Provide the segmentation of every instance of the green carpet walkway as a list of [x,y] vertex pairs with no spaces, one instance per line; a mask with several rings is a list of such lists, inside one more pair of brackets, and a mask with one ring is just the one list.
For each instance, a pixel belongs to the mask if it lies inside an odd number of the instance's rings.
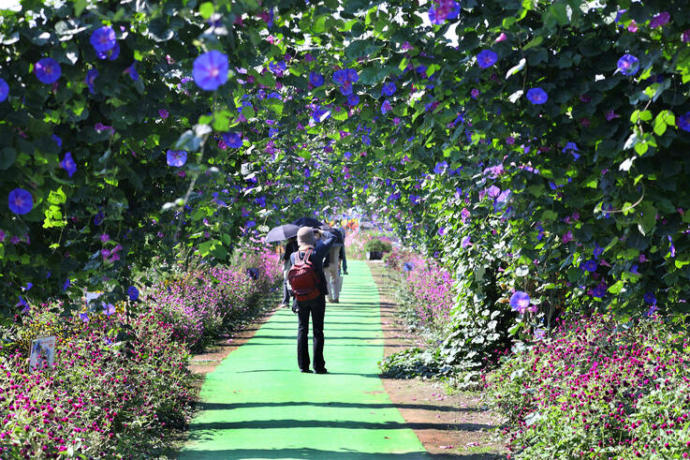
[[296,359],[296,341],[297,319],[289,309],[281,309],[259,329],[252,339],[230,354],[206,379],[201,391],[200,412],[190,425],[190,437],[179,458],[184,459],[414,459],[425,458],[424,448],[389,399],[377,374],[377,362],[383,357],[383,337],[380,320],[378,293],[368,267],[364,262],[351,261],[350,274],[345,277],[340,304],[327,304],[325,327],[325,359],[329,375],[303,374],[299,372]]

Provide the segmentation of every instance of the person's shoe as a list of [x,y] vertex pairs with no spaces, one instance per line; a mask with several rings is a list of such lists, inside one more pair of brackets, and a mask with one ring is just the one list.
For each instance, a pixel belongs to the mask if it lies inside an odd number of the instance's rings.
[[278,306],[278,308],[286,308],[288,305],[284,303],[280,303]]
[[309,369],[301,369],[301,373],[313,373],[313,371]]
[[334,303],[339,303],[339,299],[335,299],[331,302]]
[[315,372],[317,374],[328,374],[328,372],[326,368],[322,368],[324,369],[316,369]]

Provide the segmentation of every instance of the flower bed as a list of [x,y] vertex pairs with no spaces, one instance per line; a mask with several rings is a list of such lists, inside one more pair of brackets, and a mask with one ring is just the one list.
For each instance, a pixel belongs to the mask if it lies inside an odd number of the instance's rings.
[[574,322],[555,331],[554,337],[537,343],[532,347],[507,358],[502,366],[488,381],[488,396],[493,405],[508,417],[509,423],[506,432],[513,458],[540,459],[584,457],[589,458],[688,458],[690,450],[690,340],[684,332],[677,332],[659,317],[628,327],[599,316]]
[[[283,280],[276,254],[252,252],[232,267],[205,267],[154,285],[131,310],[128,318],[121,308],[84,312],[66,318],[60,303],[31,307],[13,327],[15,340],[11,347],[0,348],[0,458],[40,458],[79,455],[92,458],[152,455],[165,446],[166,426],[184,426],[193,397],[190,374],[187,367],[190,350],[200,348],[224,327],[230,328],[253,312],[261,297],[266,295]],[[55,367],[29,371],[28,362],[31,340],[42,335],[56,335]]]

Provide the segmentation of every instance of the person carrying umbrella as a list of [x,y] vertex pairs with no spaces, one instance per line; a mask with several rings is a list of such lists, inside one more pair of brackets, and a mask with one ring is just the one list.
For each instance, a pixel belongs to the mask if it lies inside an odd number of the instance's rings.
[[[313,345],[314,371],[319,374],[327,373],[323,354],[324,338],[325,297],[328,293],[323,267],[323,259],[335,241],[335,237],[327,231],[302,226],[297,233],[297,240],[298,250],[291,254],[290,259],[292,266],[288,274],[288,278],[296,303],[296,308],[299,320],[297,344],[298,364],[302,373],[310,373],[310,358],[308,350],[308,340],[309,318],[311,313],[313,327]],[[316,242],[315,233],[321,237]]]

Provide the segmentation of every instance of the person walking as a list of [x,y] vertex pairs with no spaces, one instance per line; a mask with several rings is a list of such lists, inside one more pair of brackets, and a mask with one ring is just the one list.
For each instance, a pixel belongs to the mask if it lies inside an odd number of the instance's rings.
[[[328,291],[323,268],[323,260],[335,241],[335,237],[329,232],[308,227],[301,227],[297,234],[297,240],[298,250],[291,254],[290,259],[292,266],[288,274],[291,290],[295,298],[297,312],[299,321],[297,343],[297,351],[298,365],[302,373],[311,373],[308,346],[309,318],[311,314],[313,333],[313,362],[314,372],[321,374],[327,373],[323,354],[324,344],[324,337],[325,297]],[[320,237],[317,242],[315,235]]]
[[336,241],[331,248],[324,264],[324,271],[326,276],[328,287],[328,300],[332,303],[339,303],[339,297],[342,287],[343,279],[341,275],[341,261],[342,263],[342,273],[347,275],[347,263],[345,255],[344,240],[344,232],[340,229],[334,229],[333,232],[337,236]]
[[279,308],[287,307],[290,301],[291,297],[290,289],[288,281],[288,273],[292,265],[291,262],[290,257],[292,253],[298,250],[297,242],[296,237],[291,237],[287,242],[285,246],[284,251],[282,258],[283,264],[283,273],[284,277],[283,288],[283,296],[282,301],[279,305]]

